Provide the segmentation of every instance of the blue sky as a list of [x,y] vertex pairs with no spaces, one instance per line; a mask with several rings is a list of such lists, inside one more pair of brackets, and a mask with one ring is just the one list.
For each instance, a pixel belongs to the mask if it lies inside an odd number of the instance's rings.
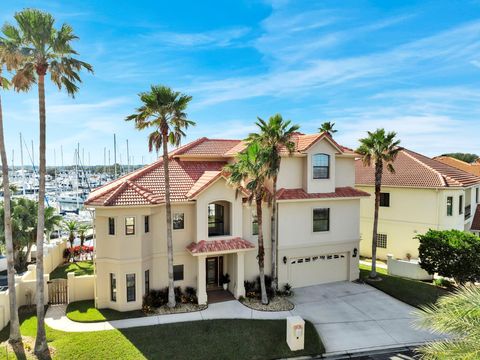
[[[358,138],[379,127],[397,131],[404,146],[431,156],[453,151],[480,153],[480,1],[290,1],[284,0],[260,1],[194,1],[188,2],[87,0],[79,1],[3,1],[0,5],[0,22],[11,21],[14,13],[25,7],[33,7],[52,12],[59,24],[66,22],[72,25],[80,39],[75,45],[82,59],[94,65],[95,75],[83,74],[84,82],[78,95],[72,100],[52,86],[47,88],[47,161],[53,165],[54,148],[60,164],[60,147],[63,147],[65,165],[72,162],[76,142],[85,150],[85,163],[90,152],[91,163],[103,163],[104,146],[110,149],[113,162],[113,133],[117,133],[119,157],[126,163],[126,138],[136,163],[150,161],[155,157],[147,152],[146,133],[140,133],[123,120],[139,104],[137,94],[149,88],[150,84],[164,84],[194,96],[188,114],[198,125],[188,131],[187,141],[200,137],[241,138],[255,129],[254,122],[257,116],[266,117],[278,112],[300,125],[303,132],[315,132],[322,121],[336,122],[338,142],[356,148]],[[37,147],[38,121],[36,90],[28,94],[2,93],[8,152],[15,150],[15,164],[19,163],[19,131],[29,144],[33,138]]]

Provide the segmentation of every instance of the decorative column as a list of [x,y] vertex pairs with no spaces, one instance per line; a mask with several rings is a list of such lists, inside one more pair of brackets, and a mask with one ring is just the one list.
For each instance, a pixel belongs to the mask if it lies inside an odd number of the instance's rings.
[[206,289],[206,256],[198,256],[197,259],[197,292],[198,304],[202,305],[203,304],[207,304],[208,299]]
[[236,271],[235,282],[236,285],[234,291],[234,295],[237,299],[242,296],[245,296],[244,277],[244,252],[238,252],[236,255],[237,259],[236,263],[237,267]]

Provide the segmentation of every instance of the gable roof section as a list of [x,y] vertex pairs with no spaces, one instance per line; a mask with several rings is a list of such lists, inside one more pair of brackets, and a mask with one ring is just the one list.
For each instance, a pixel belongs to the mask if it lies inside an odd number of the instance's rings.
[[[292,135],[292,141],[294,145],[293,155],[298,154],[304,154],[315,144],[322,139],[324,139],[327,141],[341,154],[355,155],[354,151],[346,147],[340,145],[329,135],[325,133],[309,134],[305,134],[297,132]],[[243,151],[246,147],[246,143],[242,141],[225,153],[226,156],[235,156],[239,152]],[[284,146],[280,150],[281,155],[286,156],[290,155],[289,151]]]
[[477,176],[480,176],[480,160],[475,161],[477,162],[472,163],[468,163],[458,159],[452,157],[446,156],[438,156],[433,159],[438,161],[456,168],[470,173]]
[[[403,148],[399,152],[396,159],[393,164],[395,170],[394,174],[390,173],[384,166],[382,177],[382,185],[390,186],[431,188],[454,187],[468,187],[476,184],[480,184],[480,177],[468,173],[407,149]],[[374,166],[364,167],[361,159],[355,162],[356,170],[356,185],[374,185]]]
[[226,153],[241,142],[241,140],[217,139],[209,139],[205,137],[202,137],[177,149],[170,153],[170,156],[177,157],[185,157],[189,156],[194,157],[224,157]]
[[[164,202],[165,196],[165,188],[163,164],[163,160],[159,160],[151,165],[133,172],[93,191],[89,196],[85,204],[94,206],[147,205],[160,204]],[[221,172],[225,162],[213,161],[183,161],[179,159],[170,159],[169,164],[171,191],[171,200],[179,202],[190,200],[187,195],[197,181],[207,172]]]

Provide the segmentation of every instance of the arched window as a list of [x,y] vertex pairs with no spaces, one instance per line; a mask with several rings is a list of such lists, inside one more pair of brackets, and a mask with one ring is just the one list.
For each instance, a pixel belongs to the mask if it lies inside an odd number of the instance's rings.
[[330,171],[330,156],[327,154],[316,154],[312,156],[313,175],[313,179],[329,179]]

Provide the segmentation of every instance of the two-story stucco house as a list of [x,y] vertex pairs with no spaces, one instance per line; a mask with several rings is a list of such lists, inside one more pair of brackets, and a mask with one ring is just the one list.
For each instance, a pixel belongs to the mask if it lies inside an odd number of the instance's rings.
[[[358,279],[358,260],[360,213],[360,198],[369,195],[354,188],[355,174],[355,155],[351,150],[339,145],[330,137],[322,134],[306,135],[298,133],[293,137],[295,149],[292,155],[283,154],[278,182],[278,205],[279,285],[289,283],[294,287],[344,280]],[[169,156],[173,226],[174,262],[175,286],[191,286],[197,288],[198,303],[208,303],[208,289],[219,289],[221,275],[227,273],[232,277],[228,289],[236,298],[245,295],[244,280],[253,280],[258,275],[257,252],[257,223],[254,208],[228,184],[222,169],[245,145],[240,141],[201,138],[172,151]],[[142,296],[150,289],[162,288],[168,285],[163,164],[161,158],[152,164],[131,173],[93,191],[85,204],[95,209],[96,251],[96,306],[124,311],[141,308]],[[263,218],[266,249],[266,274],[270,273],[270,211],[266,203]]]
[[[419,241],[415,237],[426,232],[430,229],[446,230],[453,229],[473,231],[475,227],[474,216],[480,200],[480,178],[474,175],[422,155],[407,149],[401,149],[393,165],[395,170],[395,174],[389,173],[385,168],[383,173],[379,215],[377,247],[377,256],[382,259],[386,258],[389,253],[398,258],[406,258],[408,253],[412,258],[418,258]],[[360,252],[362,256],[371,257],[374,205],[374,167],[364,167],[361,160],[356,160],[356,188],[369,193],[373,196],[361,200],[361,239]]]

